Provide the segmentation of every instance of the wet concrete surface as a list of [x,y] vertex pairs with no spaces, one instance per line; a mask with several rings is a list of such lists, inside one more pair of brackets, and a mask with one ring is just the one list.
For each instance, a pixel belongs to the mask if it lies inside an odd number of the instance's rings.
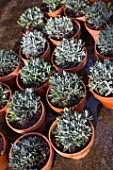
[[[94,144],[91,150],[87,156],[84,159],[76,161],[76,160],[67,159],[62,157],[55,153],[55,157],[52,170],[113,170],[113,110],[111,109],[107,109],[102,106],[97,110],[98,120],[97,118],[97,123],[95,131],[95,139]],[[21,36],[22,34],[21,29],[17,24],[16,22],[23,11],[29,7],[36,6],[40,6],[41,2],[37,0],[8,0],[0,0],[0,49],[4,49],[8,50],[14,48],[15,44]],[[0,130],[6,130],[2,126],[2,124],[0,124]],[[13,133],[11,134],[11,132],[10,135],[15,135]],[[9,138],[8,136],[9,134],[5,135]],[[3,132],[6,133],[6,131]]]

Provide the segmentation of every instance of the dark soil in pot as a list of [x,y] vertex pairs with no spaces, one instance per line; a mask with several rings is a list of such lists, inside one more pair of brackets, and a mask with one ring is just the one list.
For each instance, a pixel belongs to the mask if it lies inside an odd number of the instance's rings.
[[4,142],[2,136],[0,136],[0,157],[2,154],[3,149],[4,145]]
[[67,15],[67,16],[71,17],[75,17],[73,18],[78,17],[82,17],[86,15],[84,14],[83,14],[80,12],[76,13],[78,12],[74,13],[68,9],[65,10],[67,11],[65,11]]

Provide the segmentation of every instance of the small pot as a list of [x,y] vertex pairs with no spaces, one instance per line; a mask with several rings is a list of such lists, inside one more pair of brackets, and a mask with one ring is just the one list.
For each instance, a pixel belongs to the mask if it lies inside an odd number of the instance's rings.
[[55,18],[63,12],[65,5],[62,5],[60,8],[55,11],[51,12],[46,12],[45,14],[46,16]]
[[4,144],[2,155],[0,157],[0,170],[6,170],[6,169],[8,166],[8,143],[4,135],[0,132],[0,136],[2,137]]
[[96,55],[99,59],[100,60],[102,61],[106,59],[111,60],[109,61],[113,62],[113,56],[109,57],[110,56],[103,56],[103,55],[99,53],[97,46],[97,44],[95,42],[94,48]]
[[[68,38],[69,40],[73,38],[78,39],[80,38],[81,32],[81,27],[78,21],[74,20],[72,21],[77,25],[78,29],[77,31],[72,37]],[[50,41],[56,46],[61,44],[63,40],[57,40],[53,38],[50,38]]]
[[[50,45],[48,41],[47,42],[47,47],[44,53],[39,57],[37,58],[41,58],[45,60],[43,61],[47,61],[50,62]],[[20,48],[19,51],[19,56],[23,62],[27,62],[28,60],[29,59],[25,59],[23,56],[22,52],[22,48]],[[31,57],[32,59],[32,56]]]
[[[80,102],[72,107],[69,107],[73,110],[76,110],[78,112],[82,112],[84,108],[87,97],[87,93],[85,84],[82,82],[81,84],[83,85],[84,89],[84,93],[85,95]],[[46,93],[46,100],[51,108],[56,112],[60,114],[62,114],[64,110],[64,108],[57,108],[56,106],[52,105],[52,104],[49,100],[48,96],[50,89],[50,87],[49,87]]]
[[8,114],[8,112],[6,112],[6,117],[5,117],[7,125],[10,126],[8,127],[17,133],[22,134],[23,134],[34,131],[41,132],[43,132],[45,129],[45,112],[44,103],[43,105],[42,101],[39,102],[41,102],[42,110],[41,115],[39,119],[35,124],[30,127],[26,129],[17,129],[12,126],[9,122],[7,118]]
[[68,154],[70,153],[64,153],[58,150],[53,143],[51,137],[51,133],[55,128],[57,126],[58,120],[56,119],[51,126],[49,132],[49,140],[54,150],[60,155],[66,158],[70,158],[73,159],[78,160],[85,157],[89,152],[94,142],[94,128],[92,123],[90,120],[89,122],[91,126],[92,130],[92,136],[90,141],[86,147],[82,150],[78,152],[74,153],[70,154],[72,153]]
[[[51,61],[56,71],[60,72],[61,71],[65,71],[71,73],[76,73],[80,75],[82,69],[83,71],[84,69],[84,68],[87,62],[87,50],[84,46],[85,52],[86,54],[84,58],[81,62],[81,63],[74,67],[66,69],[67,68],[61,68],[56,65],[54,61],[55,57],[55,52],[53,52],[51,59]],[[84,74],[84,71],[83,72]]]
[[87,23],[85,21],[84,24],[86,29],[90,34],[93,38],[96,44],[98,42],[98,38],[100,30],[94,30],[88,27]]
[[[47,162],[41,170],[50,170],[52,165],[54,154],[53,150],[49,141],[45,136],[39,133],[33,132],[29,133],[23,135],[16,140],[13,145],[19,143],[18,142],[18,141],[27,136],[35,135],[40,137],[44,139],[47,143],[49,145],[50,151],[50,155]],[[12,151],[12,147],[14,146],[12,146],[10,150],[9,155],[10,155]],[[10,158],[9,159],[10,161]]]
[[[9,96],[8,103],[10,101],[12,94],[11,88],[7,85],[3,83],[0,82],[0,85],[5,86],[9,91]],[[1,117],[2,116],[5,114],[8,107],[8,104],[7,104],[1,109],[0,110],[0,119]]]

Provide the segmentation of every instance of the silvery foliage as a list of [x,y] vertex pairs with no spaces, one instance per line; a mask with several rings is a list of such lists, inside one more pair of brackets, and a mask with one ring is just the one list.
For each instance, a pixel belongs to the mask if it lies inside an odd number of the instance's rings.
[[72,34],[74,27],[73,23],[71,19],[65,16],[62,17],[60,16],[56,18],[52,18],[52,17],[49,19],[48,19],[47,23],[46,23],[43,31],[50,37],[48,38],[52,38],[59,39],[66,38],[68,36]]
[[24,65],[20,71],[20,78],[23,83],[24,84],[28,86],[32,86],[31,85],[35,87],[39,87],[47,81],[49,77],[51,70],[51,66],[48,62],[44,62],[44,60],[42,59],[38,59],[34,60],[29,60],[29,61],[24,63]]
[[48,96],[50,100],[50,102],[54,105],[62,108],[63,106],[63,108],[67,106],[69,106],[69,107],[73,104],[71,103],[75,103],[76,99],[79,102],[84,96],[84,90],[82,85],[81,84],[82,81],[80,77],[79,77],[75,74],[70,73],[63,71],[64,72],[55,73],[51,76],[49,81],[50,87],[50,91]]
[[25,56],[27,58],[31,57],[34,58],[40,57],[40,55],[41,55],[45,52],[46,44],[46,40],[43,35],[40,31],[34,30],[33,32],[29,31],[31,32],[26,32],[22,38],[21,43],[22,52]]
[[67,152],[68,151],[70,153],[74,153],[76,148],[83,147],[87,144],[89,139],[92,134],[92,130],[90,125],[89,122],[92,118],[93,117],[89,116],[89,112],[86,110],[82,112],[84,113],[78,113],[75,111],[69,110],[68,108],[64,108],[64,112],[63,115],[57,118],[58,120],[57,126],[56,127],[52,132],[52,134],[54,134],[56,142],[58,142],[62,147],[63,145],[63,152]]
[[73,67],[77,65],[82,61],[85,56],[85,50],[83,46],[85,44],[83,44],[81,39],[78,40],[73,38],[74,39],[69,40],[65,39],[63,39],[63,41],[60,45],[56,47],[55,52],[55,64],[59,67],[64,68],[68,68]]
[[106,96],[113,95],[113,63],[108,60],[104,60],[104,63],[102,63],[99,61],[96,62],[94,66],[90,67],[90,73],[89,77],[90,79],[90,83],[89,85],[90,89],[103,96]]
[[40,101],[40,97],[36,97],[36,96],[33,89],[31,88],[26,88],[25,92],[23,93],[16,91],[15,92],[12,96],[11,98],[11,102],[9,104],[9,108],[7,109],[8,115],[7,117],[8,121],[14,123],[14,122],[18,122],[20,124],[24,124],[26,121],[28,119],[35,116],[36,115],[38,110],[39,110],[41,106]]
[[113,56],[113,25],[109,25],[111,26],[107,26],[107,29],[100,32],[99,31],[99,36],[97,44],[99,49],[100,49],[100,54],[105,55],[107,56],[108,54],[108,56],[111,55]]
[[113,8],[110,8],[107,3],[100,1],[94,3],[90,6],[87,6],[85,12],[86,10],[86,13],[87,23],[93,26],[94,29],[103,29],[104,26],[108,23],[110,18],[113,14]]
[[0,109],[1,109],[8,103],[9,95],[9,91],[6,87],[1,84],[0,85]]
[[55,12],[53,11],[57,10],[58,7],[64,4],[65,4],[65,0],[42,0],[42,3],[45,4],[49,11],[50,12]]
[[65,0],[66,4],[66,7],[71,13],[76,15],[77,16],[84,15],[85,13],[85,9],[87,5],[87,1],[89,0],[70,0],[72,1],[68,0]]
[[41,8],[37,8],[35,5],[35,7],[29,8],[26,10],[25,11],[20,17],[18,21],[16,22],[22,27],[26,27],[24,28],[29,29],[31,27],[36,27],[44,24],[43,17],[44,19],[44,15],[40,9]]
[[19,59],[15,53],[13,52],[15,51],[9,50],[11,51],[0,50],[0,76],[5,76],[5,75],[10,73],[14,71],[18,65],[19,63]]
[[[12,149],[12,151],[9,156],[9,167],[10,167],[17,170],[35,170],[42,168],[42,163],[39,162],[43,160],[45,163],[48,158],[49,153],[44,149],[47,148],[48,148],[48,144],[45,143],[46,146],[44,148],[44,143],[42,138],[34,135],[29,136],[25,137],[20,140],[19,140],[17,144],[13,144]],[[40,167],[37,166],[40,165]]]

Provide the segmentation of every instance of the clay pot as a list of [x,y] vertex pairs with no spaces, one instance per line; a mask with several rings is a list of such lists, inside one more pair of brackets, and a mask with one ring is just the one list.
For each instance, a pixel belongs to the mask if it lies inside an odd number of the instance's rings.
[[[78,28],[77,31],[72,37],[68,38],[69,39],[76,38],[74,39],[79,39],[81,34],[81,27],[78,21],[73,20],[73,21],[75,24],[75,26],[76,24]],[[53,38],[50,38],[50,41],[56,46],[61,44],[63,40],[57,40]]]
[[[23,135],[16,140],[13,145],[19,143],[18,142],[18,141],[27,136],[35,135],[40,137],[46,141],[50,149],[50,155],[47,162],[41,170],[50,170],[52,165],[54,154],[53,150],[49,141],[45,136],[39,133],[33,132],[29,133]],[[14,146],[12,146],[10,150],[9,155],[10,155],[12,151],[12,147]],[[10,162],[10,157],[9,160]]]
[[84,24],[86,29],[90,34],[93,38],[96,44],[97,41],[98,43],[98,38],[100,30],[94,30],[88,27],[87,23],[85,21]]
[[8,166],[8,143],[4,135],[0,132],[0,136],[1,136],[4,142],[4,145],[2,155],[0,157],[0,170],[6,170],[6,169]]
[[[82,100],[77,104],[72,107],[69,107],[73,110],[76,110],[78,112],[82,112],[84,108],[87,97],[87,93],[85,84],[82,82],[82,84],[84,88],[84,93],[85,95],[83,99],[82,97]],[[50,87],[49,87],[46,93],[46,99],[50,107],[56,112],[60,114],[62,114],[64,110],[64,108],[58,108],[53,105],[52,104],[49,100],[48,96],[50,89]]]
[[[9,86],[5,84],[0,82],[0,85],[5,86],[9,91],[9,96],[8,103],[10,101],[12,94],[12,92]],[[7,104],[1,109],[0,110],[0,119],[1,117],[2,116],[5,114],[8,107],[8,104]]]
[[5,117],[7,125],[10,126],[8,127],[17,133],[22,134],[23,134],[34,131],[41,132],[43,132],[45,129],[45,112],[44,103],[43,105],[42,101],[40,101],[42,109],[41,115],[38,121],[32,126],[26,129],[17,129],[12,126],[9,122],[7,118],[8,114],[8,112],[6,112],[6,117]]
[[[38,95],[43,96],[46,92],[48,88],[48,81],[50,80],[47,80],[43,85],[37,88],[34,88],[34,92]],[[19,73],[16,78],[16,83],[19,89],[23,92],[25,91],[25,88],[22,87],[19,79],[20,75]]]
[[[65,69],[63,68],[58,67],[55,63],[54,61],[55,59],[55,52],[53,52],[51,59],[51,61],[56,71],[61,72],[61,71],[65,71],[71,73],[76,73],[80,75],[82,69],[83,71],[84,69],[84,68],[87,62],[87,51],[85,47],[83,48],[85,48],[85,52],[86,54],[84,58],[81,63],[76,66],[75,67],[66,69],[65,67]],[[84,71],[83,72],[84,74]]]
[[[37,58],[41,58],[45,60],[43,61],[47,61],[50,62],[50,46],[48,40],[47,42],[47,47],[44,53],[39,57]],[[19,52],[19,56],[23,62],[27,62],[28,60],[29,59],[25,59],[22,53],[22,48],[20,48]],[[31,58],[32,60],[32,55]]]
[[99,53],[97,46],[97,44],[95,42],[94,48],[96,55],[99,59],[99,60],[104,61],[102,60],[106,59],[111,60],[109,61],[113,62],[113,56],[109,57],[110,56],[103,56],[103,55]]
[[61,14],[64,9],[65,5],[62,5],[58,10],[51,12],[46,12],[45,14],[46,16],[55,18],[59,15]]
[[91,126],[92,130],[92,136],[90,141],[86,147],[82,150],[78,152],[74,153],[70,154],[72,153],[68,154],[70,153],[64,153],[58,150],[55,146],[52,141],[51,133],[55,128],[57,126],[58,120],[55,120],[51,126],[49,132],[49,140],[54,150],[60,155],[66,158],[70,158],[73,159],[78,160],[85,157],[89,152],[94,142],[94,128],[92,123],[90,120],[89,122]]

